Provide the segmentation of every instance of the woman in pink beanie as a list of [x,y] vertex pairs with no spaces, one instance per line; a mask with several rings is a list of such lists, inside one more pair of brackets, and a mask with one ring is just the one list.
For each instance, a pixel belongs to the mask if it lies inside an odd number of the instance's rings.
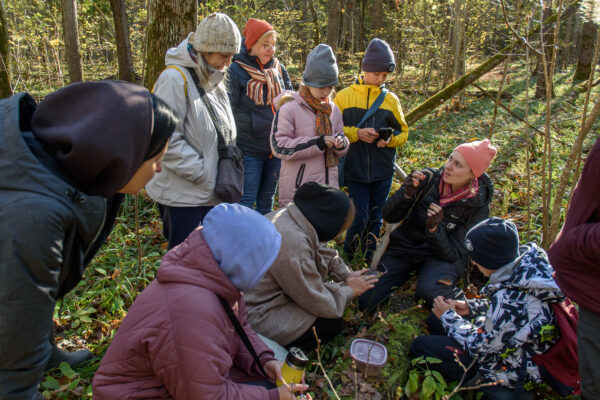
[[473,226],[489,217],[489,207],[493,193],[492,183],[485,172],[496,154],[496,149],[488,139],[461,144],[455,148],[442,168],[437,169],[429,168],[411,172],[397,192],[387,200],[383,207],[383,217],[388,223],[404,222],[391,234],[389,246],[380,261],[379,268],[387,270],[373,289],[366,292],[359,298],[359,307],[373,311],[380,304],[386,302],[394,287],[399,287],[408,280],[413,271],[419,271],[419,278],[416,290],[416,297],[424,299],[429,307],[436,296],[453,299],[465,296],[455,285],[463,275],[468,259],[464,241],[466,233]]

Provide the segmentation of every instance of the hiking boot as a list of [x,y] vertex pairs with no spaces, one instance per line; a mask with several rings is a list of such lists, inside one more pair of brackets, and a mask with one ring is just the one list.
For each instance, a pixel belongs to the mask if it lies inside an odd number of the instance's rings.
[[70,352],[65,351],[58,348],[54,339],[54,337],[51,337],[52,350],[52,354],[46,366],[46,371],[55,368],[59,367],[61,362],[65,362],[69,364],[73,368],[84,362],[89,360],[94,357],[92,353],[87,349]]

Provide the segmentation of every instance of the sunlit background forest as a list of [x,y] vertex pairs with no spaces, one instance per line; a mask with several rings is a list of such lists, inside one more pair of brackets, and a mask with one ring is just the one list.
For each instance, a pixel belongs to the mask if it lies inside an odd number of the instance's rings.
[[[268,20],[278,31],[276,55],[289,70],[295,89],[299,84],[306,56],[318,42],[333,46],[341,72],[338,90],[351,84],[360,73],[360,61],[371,38],[379,37],[390,43],[396,58],[397,69],[388,79],[387,86],[399,96],[410,128],[408,143],[398,150],[397,164],[405,171],[441,165],[455,146],[466,141],[489,137],[500,151],[488,173],[495,185],[492,214],[513,220],[518,225],[522,241],[535,241],[548,248],[561,227],[571,194],[590,148],[599,136],[600,92],[595,74],[598,64],[600,1],[539,0],[238,0],[216,1],[173,0],[0,0],[0,98],[26,91],[37,100],[72,81],[114,79],[134,81],[151,88],[164,65],[164,53],[194,30],[198,21],[213,12],[227,13],[242,29],[249,17]],[[57,335],[63,348],[89,347],[97,358],[75,371],[65,365],[47,374],[41,386],[48,399],[91,398],[91,380],[110,341],[136,295],[153,279],[165,249],[157,207],[143,194],[128,197],[110,239],[86,271],[86,279],[58,305],[55,315]],[[471,396],[407,357],[411,338],[424,332],[423,319],[427,314],[413,298],[415,281],[410,280],[381,314],[365,316],[352,306],[346,311],[343,334],[310,356],[313,362],[306,375],[314,398],[396,399],[439,398],[452,393],[453,400]],[[349,343],[358,336],[384,342],[390,355],[381,377],[373,378],[359,372],[348,355]],[[550,390],[542,385],[534,388],[537,398],[553,398]],[[474,272],[465,278],[464,287],[481,279]],[[357,269],[361,260],[350,260]],[[402,179],[398,174],[393,191]]]

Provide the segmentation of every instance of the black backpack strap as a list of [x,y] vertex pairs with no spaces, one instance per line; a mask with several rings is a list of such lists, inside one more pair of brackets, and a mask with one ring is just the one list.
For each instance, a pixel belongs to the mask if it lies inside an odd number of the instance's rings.
[[195,70],[191,67],[187,67],[187,69],[190,74],[201,97],[211,117],[214,126],[217,133],[218,144],[219,158],[223,158],[227,157],[227,147],[223,136],[219,127],[215,113],[213,108],[209,101],[206,101],[206,93],[202,86],[201,86],[199,82],[199,78]]
[[258,356],[247,335],[233,311],[227,301],[221,296],[217,295],[222,305],[229,317],[236,331],[240,337],[242,341],[248,350],[251,354],[261,373],[266,377],[268,377],[258,357]]

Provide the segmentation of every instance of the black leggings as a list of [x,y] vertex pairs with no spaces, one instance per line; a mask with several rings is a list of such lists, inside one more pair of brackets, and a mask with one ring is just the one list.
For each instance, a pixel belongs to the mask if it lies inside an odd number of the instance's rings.
[[334,338],[342,329],[343,322],[342,318],[331,319],[317,318],[317,319],[310,328],[306,331],[297,339],[285,346],[285,348],[298,347],[302,349],[303,351],[308,352],[316,348],[317,344],[313,331],[313,327],[315,328],[320,341],[322,344],[327,342]]

